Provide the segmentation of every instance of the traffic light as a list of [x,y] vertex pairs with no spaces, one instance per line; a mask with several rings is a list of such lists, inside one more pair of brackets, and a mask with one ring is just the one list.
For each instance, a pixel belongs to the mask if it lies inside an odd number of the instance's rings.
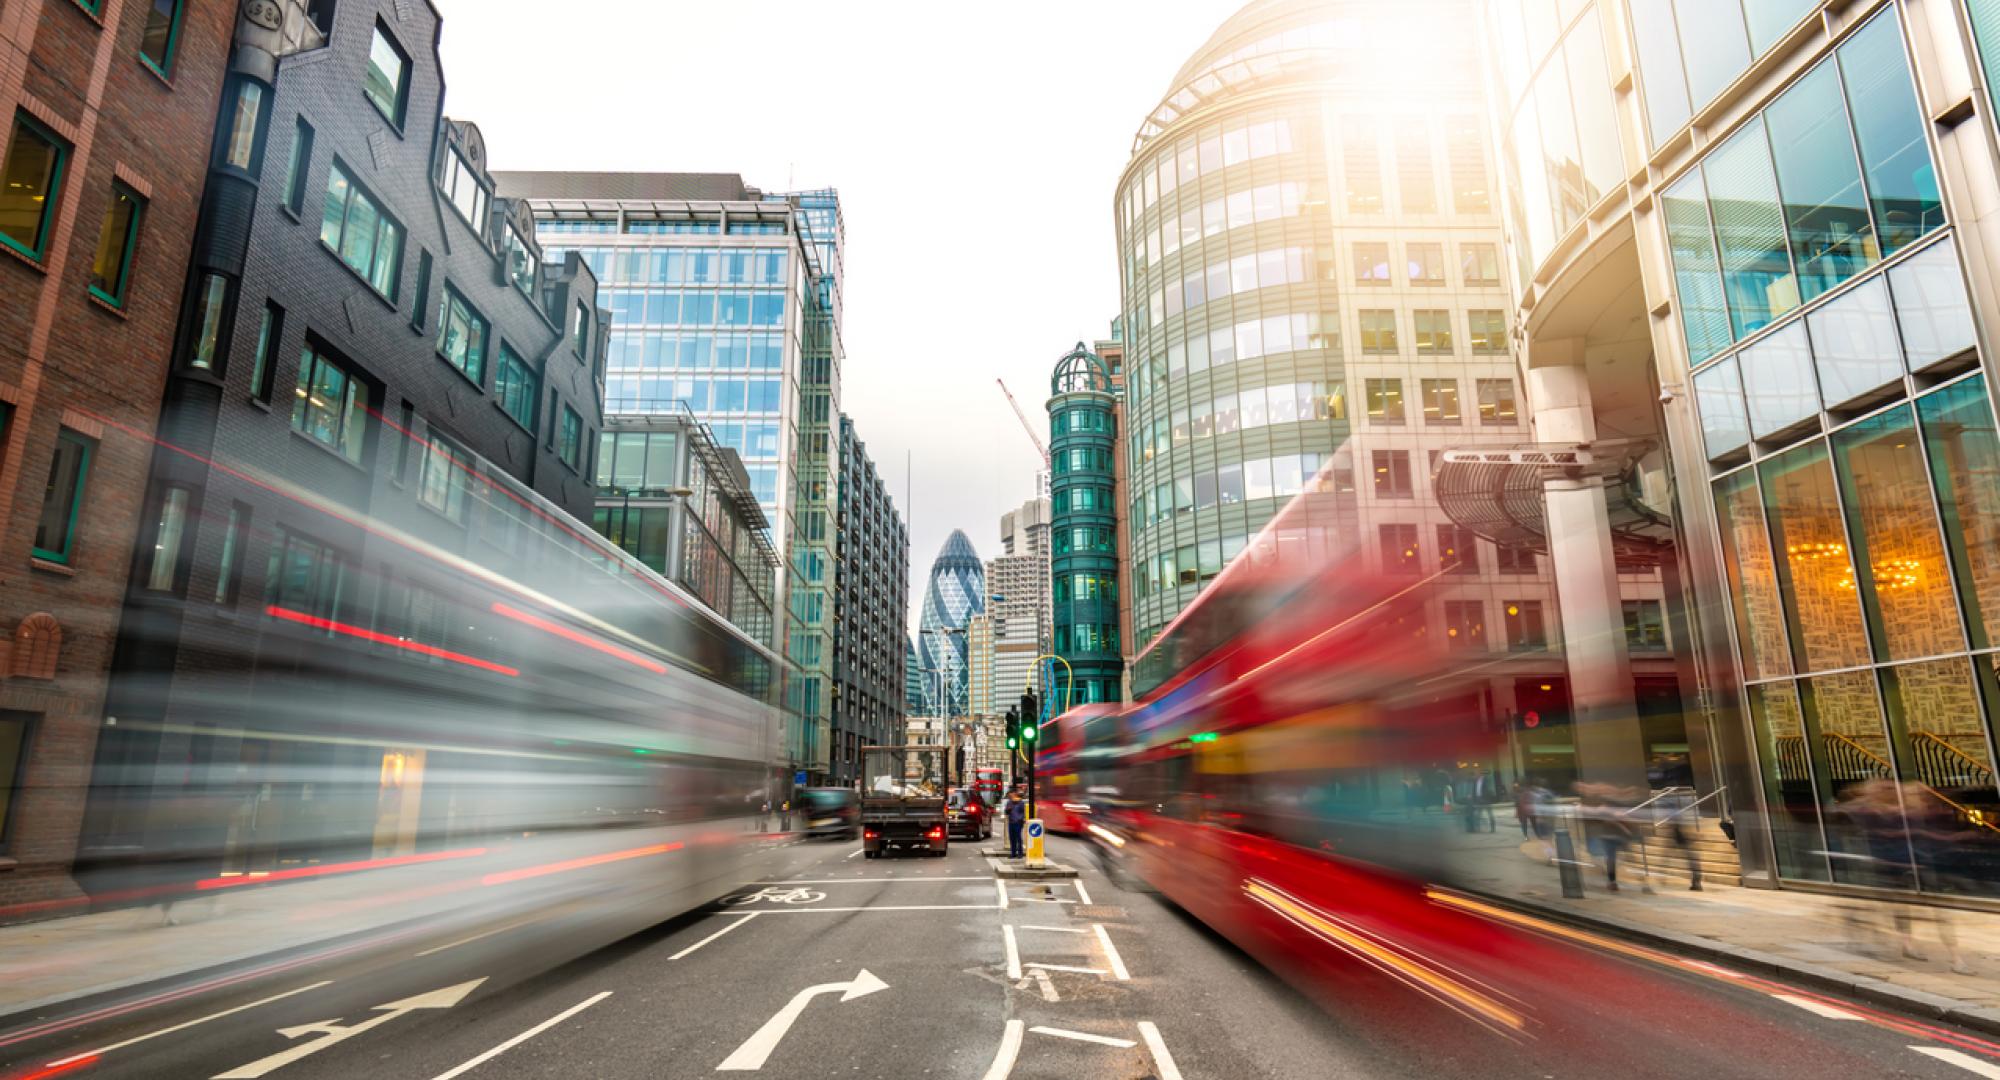
[[1023,746],[1031,748],[1037,738],[1041,712],[1037,697],[1031,689],[1023,692],[1020,701],[1020,741]]
[[1020,743],[1019,717],[1016,709],[1010,708],[1006,714],[1006,747],[1010,750],[1018,749]]

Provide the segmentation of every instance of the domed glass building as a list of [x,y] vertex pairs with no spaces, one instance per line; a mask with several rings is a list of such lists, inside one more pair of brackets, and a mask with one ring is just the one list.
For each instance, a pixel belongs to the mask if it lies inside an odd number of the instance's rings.
[[971,617],[984,611],[986,592],[983,566],[973,546],[961,529],[952,531],[933,564],[925,594],[920,621],[917,653],[924,686],[926,712],[935,716],[961,716],[967,713],[969,698],[966,630]]

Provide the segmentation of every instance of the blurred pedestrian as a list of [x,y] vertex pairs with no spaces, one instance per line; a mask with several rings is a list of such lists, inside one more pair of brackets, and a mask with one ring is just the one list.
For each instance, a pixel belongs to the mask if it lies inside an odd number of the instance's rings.
[[[1978,828],[1967,828],[1962,822],[1959,810],[1927,785],[1912,782],[1903,786],[1903,808],[1908,821],[1912,849],[1923,888],[1945,891],[1962,891],[1965,884],[1958,868],[1961,857],[1979,845]],[[1932,923],[1941,945],[1945,948],[1951,972],[1966,976],[1975,973],[1962,956],[1950,910],[1936,905],[1897,905],[1896,927],[1903,941],[1903,956],[1919,960],[1927,958],[1916,945],[1912,917]]]
[[1488,773],[1484,766],[1475,766],[1471,776],[1460,781],[1458,797],[1463,816],[1465,829],[1468,833],[1482,831],[1479,827],[1482,821],[1485,826],[1484,831],[1495,831],[1495,814],[1492,806],[1500,799],[1498,780]]
[[1702,871],[1698,852],[1693,843],[1693,824],[1689,820],[1689,813],[1695,804],[1690,787],[1686,792],[1665,796],[1655,803],[1658,820],[1655,824],[1655,832],[1664,827],[1667,836],[1688,866],[1691,879],[1689,891],[1702,891]]
[[1619,859],[1624,849],[1632,840],[1632,830],[1626,814],[1633,804],[1624,788],[1612,784],[1578,781],[1574,789],[1581,801],[1583,822],[1588,847],[1603,863],[1608,891],[1617,892],[1620,888],[1617,877]]
[[1005,810],[1009,845],[1009,858],[1024,858],[1023,833],[1026,817],[1026,804],[1018,787],[1009,792],[1008,799]]

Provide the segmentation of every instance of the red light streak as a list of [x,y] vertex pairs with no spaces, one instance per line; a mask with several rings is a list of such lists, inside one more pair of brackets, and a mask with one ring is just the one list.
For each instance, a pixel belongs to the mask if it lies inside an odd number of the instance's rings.
[[629,849],[489,874],[481,878],[481,885],[497,885],[645,856],[667,853],[681,849],[684,845],[680,842],[669,843]]
[[303,867],[276,871],[256,876],[238,876],[201,879],[194,884],[197,891],[204,891],[265,882],[322,876],[480,856],[487,854],[488,848],[481,847]]
[[493,612],[594,650],[628,662],[657,674],[665,674],[668,670],[666,666],[631,651],[541,617],[517,609],[503,602],[496,601],[490,606]]
[[15,1080],[42,1080],[79,1069],[100,1061],[100,1054],[88,1056],[48,1066],[33,1072],[22,1074]]
[[472,667],[514,677],[520,674],[518,669],[491,661],[466,655],[423,643],[395,637],[352,625],[269,604],[265,610],[266,615],[315,628],[339,633],[375,643],[382,644]]

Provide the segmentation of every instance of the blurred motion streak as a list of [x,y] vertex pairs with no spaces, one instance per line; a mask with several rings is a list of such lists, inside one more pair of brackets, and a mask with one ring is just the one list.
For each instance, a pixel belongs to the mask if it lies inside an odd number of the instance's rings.
[[679,850],[685,845],[678,842],[630,849],[485,875],[481,880],[482,885],[495,885],[581,869],[634,858],[667,853]]
[[378,633],[364,628],[268,604],[265,610],[267,615],[314,628],[344,634],[374,643],[402,649],[428,656],[513,677],[519,677],[519,669],[443,649],[419,642]]
[[644,668],[657,674],[664,674],[667,670],[665,666],[627,650],[522,611],[504,603],[495,601],[490,609],[496,613],[545,631],[554,635]]
[[200,880],[194,885],[197,890],[212,890],[248,884],[355,872],[485,855],[488,849],[481,847],[410,855],[345,863],[303,867],[238,876],[225,876]]

